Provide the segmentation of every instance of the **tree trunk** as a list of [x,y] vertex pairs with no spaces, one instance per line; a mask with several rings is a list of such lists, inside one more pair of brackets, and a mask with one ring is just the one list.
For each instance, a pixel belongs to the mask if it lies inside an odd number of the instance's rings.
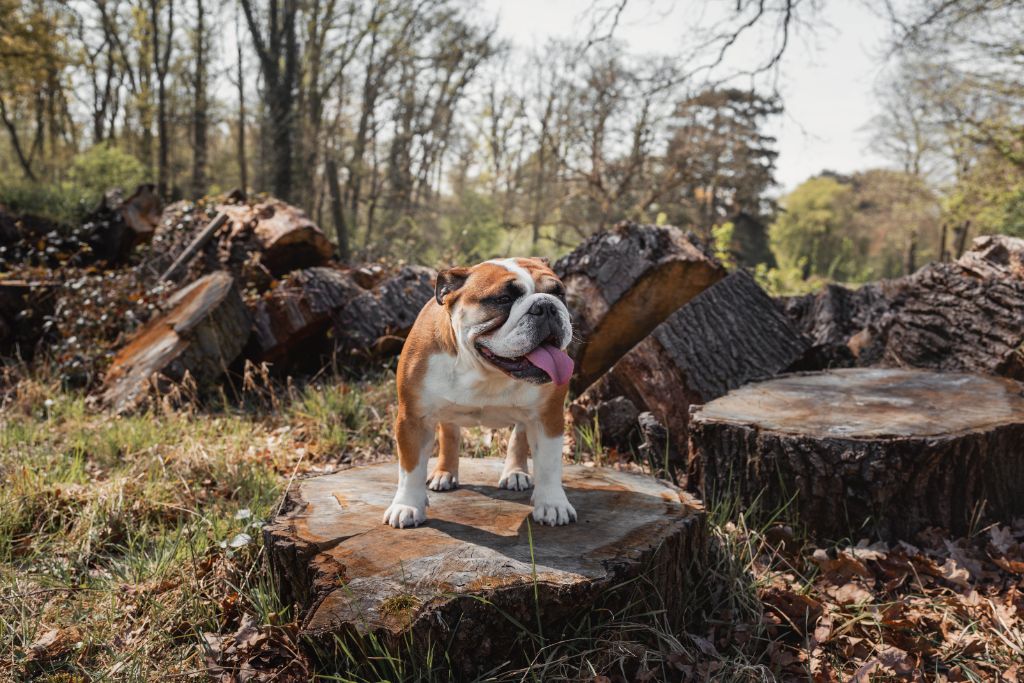
[[849,369],[830,372],[792,375],[739,389],[694,411],[690,432],[690,487],[701,491],[705,501],[738,499],[749,506],[756,498],[759,512],[768,516],[785,507],[785,514],[828,538],[861,537],[867,528],[887,539],[912,539],[914,533],[933,525],[961,536],[974,526],[988,520],[1008,521],[1024,513],[1024,459],[1019,448],[1024,436],[1024,388],[1015,381],[991,377],[890,369]]
[[725,275],[723,267],[690,237],[673,227],[660,227],[626,222],[618,225],[612,231],[596,234],[557,262],[554,268],[565,284],[567,300],[572,311],[575,341],[571,351],[576,360],[575,390],[583,391],[630,349],[677,309]]
[[351,258],[350,243],[347,226],[345,221],[339,179],[337,162],[331,157],[326,163],[326,171],[332,220],[334,226],[337,245],[338,259],[346,264]]
[[138,408],[150,398],[153,390],[163,393],[176,386],[185,392],[191,391],[185,376],[201,391],[213,385],[240,353],[250,335],[251,321],[233,278],[227,272],[217,272],[206,276],[174,294],[167,302],[168,312],[156,317],[139,330],[116,355],[95,402],[119,414]]
[[705,403],[751,381],[768,378],[788,369],[804,355],[809,345],[747,273],[737,271],[709,288],[681,307],[617,362],[605,375],[576,401],[584,405],[616,396],[627,397],[638,409],[649,411],[668,428],[672,440],[679,448],[686,440],[690,406]]
[[[529,494],[492,488],[501,473],[501,460],[465,458],[460,465],[460,490],[431,494],[427,524],[415,529],[393,529],[380,521],[397,481],[397,468],[389,463],[360,467],[296,482],[287,493],[282,514],[263,530],[272,576],[284,604],[298,604],[302,634],[329,650],[371,634],[412,661],[425,662],[432,648],[443,648],[459,679],[472,680],[506,661],[523,664],[522,628],[539,629],[550,643],[558,640],[563,632],[595,609],[621,610],[630,599],[639,599],[646,609],[663,609],[673,626],[694,585],[694,571],[705,559],[705,516],[695,501],[669,484],[647,477],[605,469],[567,466],[564,473],[566,489],[580,519],[573,527],[547,528],[530,521]],[[643,597],[659,596],[657,607]]]
[[196,0],[196,32],[195,55],[196,61],[194,81],[193,120],[193,144],[192,197],[199,198],[206,194],[207,186],[206,174],[207,154],[207,135],[206,52],[205,13],[204,0]]
[[246,152],[246,138],[245,89],[244,82],[243,53],[240,33],[238,29],[236,13],[237,78],[238,114],[237,155],[237,162],[239,170],[242,193],[248,193],[247,163]]

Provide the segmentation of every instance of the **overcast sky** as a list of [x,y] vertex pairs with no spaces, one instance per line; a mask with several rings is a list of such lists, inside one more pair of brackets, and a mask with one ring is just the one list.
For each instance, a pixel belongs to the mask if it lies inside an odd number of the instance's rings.
[[[859,0],[826,0],[813,33],[801,30],[786,51],[776,82],[787,110],[771,131],[778,139],[779,155],[777,177],[785,192],[824,168],[842,172],[887,165],[886,161],[869,149],[866,126],[877,110],[873,90],[884,62],[880,57],[889,26]],[[633,51],[677,53],[695,25],[708,23],[710,14],[730,5],[729,0],[712,0],[710,5],[702,0],[630,0],[615,35]],[[487,0],[488,10],[499,17],[499,34],[524,48],[541,45],[550,37],[584,38],[588,29],[584,16],[594,0]],[[770,52],[766,35],[739,42],[730,54],[730,63],[738,69],[762,62]]]

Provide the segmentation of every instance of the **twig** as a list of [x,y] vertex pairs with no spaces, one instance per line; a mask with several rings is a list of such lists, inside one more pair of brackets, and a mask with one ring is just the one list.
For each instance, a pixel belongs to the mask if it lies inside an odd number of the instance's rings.
[[165,281],[173,278],[177,271],[189,262],[206,244],[211,239],[218,229],[224,225],[228,217],[226,213],[220,212],[207,226],[186,248],[163,274],[160,278],[160,281]]

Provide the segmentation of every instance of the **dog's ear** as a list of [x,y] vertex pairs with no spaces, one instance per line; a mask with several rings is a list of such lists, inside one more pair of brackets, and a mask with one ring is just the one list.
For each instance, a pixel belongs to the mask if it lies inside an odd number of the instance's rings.
[[549,258],[545,256],[535,256],[530,258],[540,262],[542,264],[547,267],[551,267],[551,263]]
[[438,272],[435,288],[435,299],[439,305],[444,305],[446,299],[448,295],[462,287],[468,278],[470,269],[465,267],[458,267]]

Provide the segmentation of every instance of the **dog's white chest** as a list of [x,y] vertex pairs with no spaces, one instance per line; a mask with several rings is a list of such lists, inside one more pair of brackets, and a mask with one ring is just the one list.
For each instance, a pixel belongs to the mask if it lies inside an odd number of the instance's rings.
[[421,398],[421,409],[428,416],[439,422],[447,422],[465,426],[483,425],[497,429],[537,418],[541,391],[538,386],[485,372],[476,367],[457,364],[457,358],[439,353],[430,359],[423,383],[423,394]]

